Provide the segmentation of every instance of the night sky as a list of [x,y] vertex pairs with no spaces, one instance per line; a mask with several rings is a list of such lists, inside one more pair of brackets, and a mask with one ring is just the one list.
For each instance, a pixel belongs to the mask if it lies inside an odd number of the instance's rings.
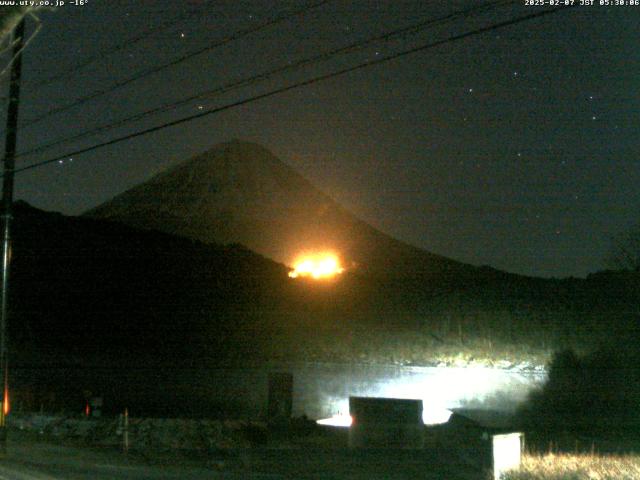
[[[640,135],[640,52],[638,45],[640,6],[576,7],[424,50],[110,146],[18,174],[15,195],[40,208],[76,215],[143,181],[165,168],[232,138],[260,143],[348,209],[384,232],[432,252],[465,262],[536,276],[582,276],[601,269],[612,238],[640,220]],[[490,2],[364,1],[124,1],[89,0],[85,6],[66,5],[53,12],[40,12],[41,29],[25,52],[20,118],[19,152],[170,103],[374,36]],[[522,1],[506,2],[466,18],[433,25],[212,97],[197,100],[113,129],[17,159],[18,168],[133,132],[252,97],[294,83],[548,8],[527,6]],[[28,126],[28,121],[135,75],[235,35],[241,37]],[[244,36],[236,34],[317,3],[315,8]],[[47,82],[96,56],[97,60],[53,82]],[[7,93],[7,74],[1,86]]]

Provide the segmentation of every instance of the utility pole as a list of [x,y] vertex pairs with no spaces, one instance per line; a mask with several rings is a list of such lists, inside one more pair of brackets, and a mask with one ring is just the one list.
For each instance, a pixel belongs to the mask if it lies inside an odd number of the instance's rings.
[[4,165],[2,199],[3,237],[2,246],[2,287],[0,301],[0,371],[3,384],[0,407],[0,451],[6,452],[7,437],[6,416],[8,412],[8,337],[7,333],[8,301],[9,278],[11,255],[11,226],[16,146],[17,138],[18,112],[20,89],[22,51],[24,44],[25,21],[23,17],[15,29],[13,36],[14,42],[12,56],[12,63],[10,76],[9,99],[7,116]]

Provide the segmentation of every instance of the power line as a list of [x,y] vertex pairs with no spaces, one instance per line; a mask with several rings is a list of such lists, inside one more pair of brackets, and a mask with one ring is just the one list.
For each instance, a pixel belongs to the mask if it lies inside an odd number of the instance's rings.
[[[185,12],[175,19],[150,28],[142,32],[138,35],[127,39],[109,49],[91,56],[74,66],[60,73],[51,76],[43,80],[34,80],[26,82],[28,86],[35,85],[47,85],[64,79],[83,69],[91,64],[104,59],[118,52],[131,47],[152,35],[178,24],[199,12],[199,8]],[[200,7],[205,5],[212,0],[204,0]]]
[[169,122],[115,138],[111,140],[80,149],[52,158],[15,169],[15,174],[44,166],[70,157],[75,156],[161,130],[246,104],[292,90],[336,77],[368,67],[381,64],[405,56],[430,49],[448,43],[538,18],[571,8],[571,6],[563,6],[522,16],[453,36],[396,53],[389,56],[369,61],[331,73],[318,76],[245,99]]
[[517,3],[512,0],[498,0],[482,6],[455,12],[435,19],[431,19],[414,24],[344,46],[267,71],[252,76],[248,78],[228,83],[219,87],[194,94],[180,100],[163,104],[155,108],[122,118],[114,122],[105,124],[77,134],[72,136],[56,140],[19,153],[18,157],[24,156],[46,150],[55,146],[115,128],[189,103],[198,99],[208,98],[257,83],[278,74],[298,69],[316,62],[327,60],[337,55],[361,49],[368,45],[387,40],[405,34],[417,32],[427,27],[448,22],[455,19],[491,10],[499,6]]
[[166,69],[172,67],[201,54],[219,47],[274,25],[305,13],[328,3],[333,0],[321,0],[321,1],[295,11],[278,16],[259,25],[238,31],[229,36],[210,45],[193,51],[164,64],[146,69],[124,80],[117,82],[111,86],[80,98],[71,103],[58,107],[52,109],[39,116],[26,120],[20,124],[22,127],[34,125],[51,116],[86,103],[94,99],[117,90],[136,81]]

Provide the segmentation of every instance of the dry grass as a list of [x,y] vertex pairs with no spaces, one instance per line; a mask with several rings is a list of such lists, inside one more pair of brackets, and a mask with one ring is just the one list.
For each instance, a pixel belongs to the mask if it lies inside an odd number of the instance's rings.
[[521,470],[503,476],[503,480],[623,480],[640,479],[640,455],[623,455],[573,454],[548,453],[541,455],[523,455]]

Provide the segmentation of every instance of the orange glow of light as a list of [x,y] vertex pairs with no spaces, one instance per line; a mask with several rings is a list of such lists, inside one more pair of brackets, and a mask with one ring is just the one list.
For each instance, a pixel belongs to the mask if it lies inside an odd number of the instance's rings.
[[9,394],[8,388],[5,387],[4,394],[3,413],[5,416],[9,414],[10,411]]
[[299,257],[294,264],[294,269],[289,273],[289,277],[293,278],[304,277],[309,277],[315,279],[328,279],[342,273],[344,269],[340,264],[338,257],[332,253],[316,253],[314,254],[306,254]]

